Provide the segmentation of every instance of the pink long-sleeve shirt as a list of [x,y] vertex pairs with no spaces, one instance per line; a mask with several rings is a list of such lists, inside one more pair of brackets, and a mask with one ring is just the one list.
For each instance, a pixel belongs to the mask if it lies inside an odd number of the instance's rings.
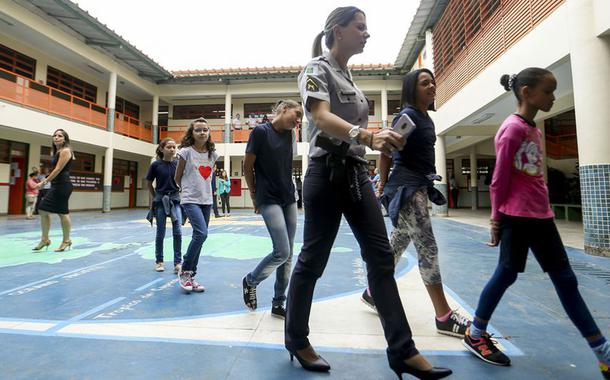
[[541,219],[550,218],[554,216],[550,206],[547,186],[544,181],[541,143],[542,133],[537,127],[531,125],[519,115],[511,115],[504,121],[495,137],[496,163],[490,188],[493,220],[500,220],[500,214]]

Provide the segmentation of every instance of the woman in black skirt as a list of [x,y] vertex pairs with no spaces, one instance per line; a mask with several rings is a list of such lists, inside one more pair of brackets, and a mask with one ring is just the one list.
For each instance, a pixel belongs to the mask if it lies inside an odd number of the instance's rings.
[[63,252],[66,248],[70,248],[72,244],[70,239],[71,223],[68,206],[68,202],[73,188],[70,179],[69,171],[74,157],[70,144],[70,140],[68,135],[63,129],[58,129],[53,134],[53,157],[52,161],[53,169],[51,173],[42,181],[38,183],[37,188],[42,188],[46,183],[51,182],[51,188],[39,206],[39,211],[41,218],[42,237],[40,243],[33,250],[38,251],[50,245],[49,234],[51,222],[50,213],[58,214],[61,222],[63,235],[63,240],[59,248],[54,252]]

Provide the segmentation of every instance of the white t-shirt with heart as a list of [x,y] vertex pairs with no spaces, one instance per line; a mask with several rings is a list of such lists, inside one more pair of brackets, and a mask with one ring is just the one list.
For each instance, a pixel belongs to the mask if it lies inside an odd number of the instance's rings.
[[192,147],[183,147],[177,153],[177,157],[184,160],[186,163],[181,181],[181,204],[191,203],[205,205],[211,205],[213,202],[211,181],[213,168],[215,163],[218,158],[218,154],[213,151],[211,155],[207,152],[199,153]]

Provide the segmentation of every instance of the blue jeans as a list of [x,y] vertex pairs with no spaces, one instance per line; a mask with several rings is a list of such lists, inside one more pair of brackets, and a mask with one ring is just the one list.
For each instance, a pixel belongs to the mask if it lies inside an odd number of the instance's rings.
[[193,230],[191,241],[189,244],[187,251],[183,258],[182,271],[192,271],[194,276],[196,274],[198,261],[200,256],[202,246],[208,235],[208,227],[210,218],[210,214],[212,205],[203,205],[199,204],[185,203],[183,206],[188,217]]
[[[162,263],[164,260],[164,249],[163,242],[165,237],[166,227],[166,220],[168,216],[166,214],[162,204],[158,204],[156,207],[156,215],[157,226],[155,244],[155,249],[156,263]],[[175,214],[177,219],[172,223],[174,258],[174,265],[179,264],[181,260],[182,231],[181,230],[182,217],[180,205],[175,203]]]
[[296,202],[285,206],[274,204],[261,205],[260,210],[272,240],[273,247],[273,251],[263,259],[253,271],[246,276],[246,281],[248,285],[256,287],[261,282],[271,275],[273,271],[277,270],[274,291],[273,305],[282,305],[286,299],[285,293],[289,282],[291,267],[291,261],[293,254],[293,246],[296,229],[297,210]]

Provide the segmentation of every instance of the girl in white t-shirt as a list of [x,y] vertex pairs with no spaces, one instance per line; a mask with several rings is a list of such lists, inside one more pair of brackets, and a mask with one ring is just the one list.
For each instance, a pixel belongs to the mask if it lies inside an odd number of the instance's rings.
[[197,265],[203,244],[207,237],[211,209],[213,201],[211,181],[213,168],[218,156],[215,150],[215,146],[211,139],[210,131],[207,121],[202,117],[191,122],[181,142],[177,155],[179,159],[176,171],[175,183],[181,188],[181,203],[191,224],[193,230],[191,242],[183,259],[182,269],[178,275],[180,287],[188,293],[193,292],[202,292],[206,289],[194,279],[197,271]]

